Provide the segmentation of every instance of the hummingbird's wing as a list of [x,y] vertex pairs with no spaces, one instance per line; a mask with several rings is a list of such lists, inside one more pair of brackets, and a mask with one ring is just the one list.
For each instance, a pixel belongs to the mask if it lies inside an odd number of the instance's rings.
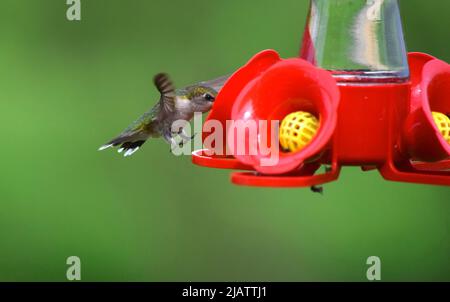
[[145,113],[137,120],[127,128],[124,132],[134,132],[144,127],[161,116],[170,113],[174,111],[175,103],[175,99],[176,95],[174,86],[168,75],[164,73],[160,73],[155,76],[153,81],[156,87],[161,94],[160,99],[156,105],[151,109]]
[[206,81],[201,82],[196,85],[198,85],[206,87],[209,87],[213,89],[217,92],[219,92],[224,85],[225,83],[231,75],[232,74],[228,74],[228,75],[221,76],[221,77]]
[[166,73],[160,73],[154,76],[154,83],[161,95],[159,103],[161,112],[172,113],[175,109],[175,96],[176,98],[175,88],[172,82],[169,77]]

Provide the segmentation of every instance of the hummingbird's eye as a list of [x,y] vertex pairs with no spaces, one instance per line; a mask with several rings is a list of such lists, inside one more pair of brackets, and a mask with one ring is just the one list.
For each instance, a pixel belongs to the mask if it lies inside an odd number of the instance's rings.
[[207,93],[206,92],[203,96],[204,99],[208,101],[213,101],[215,99],[214,96],[210,95],[212,94]]

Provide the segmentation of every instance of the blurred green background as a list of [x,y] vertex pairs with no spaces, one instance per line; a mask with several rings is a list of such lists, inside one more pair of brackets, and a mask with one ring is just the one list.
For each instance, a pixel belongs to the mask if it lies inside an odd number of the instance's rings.
[[[366,258],[372,255],[380,256],[382,263],[382,280],[450,280],[450,188],[386,182],[376,172],[362,173],[356,168],[345,168],[339,180],[326,186],[324,196],[311,193],[309,189],[264,189],[233,186],[229,181],[229,171],[201,168],[192,164],[190,157],[173,157],[163,141],[152,141],[130,158],[124,158],[111,151],[97,152],[97,148],[119,132],[157,100],[158,94],[152,83],[152,76],[159,71],[169,72],[180,86],[226,74],[242,65],[255,53],[266,48],[277,49],[284,58],[297,55],[307,12],[307,1],[295,0],[269,1],[154,0],[150,1],[82,0],[82,21],[67,22],[65,0],[3,0],[0,5],[0,92],[1,131],[2,135],[0,193],[0,281],[66,280],[66,257],[73,255],[81,257],[83,281],[225,281],[240,280],[295,281],[366,281]],[[408,49],[427,52],[450,62],[449,38],[450,34],[449,1],[433,0],[409,0],[401,3]]]

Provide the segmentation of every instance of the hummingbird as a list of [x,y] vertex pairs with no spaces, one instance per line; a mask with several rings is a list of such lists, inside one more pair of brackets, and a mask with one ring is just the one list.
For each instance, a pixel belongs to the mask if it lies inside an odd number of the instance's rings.
[[129,156],[136,152],[149,138],[155,138],[162,137],[165,141],[171,145],[176,145],[175,137],[179,135],[182,139],[179,145],[180,147],[195,136],[188,137],[185,133],[182,126],[173,131],[172,126],[173,122],[180,120],[188,122],[193,118],[195,112],[199,112],[203,113],[210,110],[219,91],[229,76],[225,76],[209,81],[202,82],[179,89],[176,89],[168,74],[164,73],[159,73],[153,77],[154,84],[160,93],[159,101],[148,111],[124,130],[123,132],[99,148],[100,151],[113,147],[119,147],[118,152],[123,153],[125,157]]

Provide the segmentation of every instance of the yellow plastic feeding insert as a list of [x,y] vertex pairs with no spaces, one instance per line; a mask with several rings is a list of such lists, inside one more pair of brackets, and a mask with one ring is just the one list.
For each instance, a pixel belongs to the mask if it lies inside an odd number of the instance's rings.
[[438,112],[432,112],[432,114],[434,121],[437,126],[439,131],[447,142],[450,144],[450,118],[446,115],[442,113]]
[[279,131],[279,139],[281,147],[286,151],[293,152],[299,151],[306,147],[312,140],[316,134],[319,128],[320,124],[319,120],[312,114],[308,112],[301,111],[297,111],[289,114],[282,120]]

